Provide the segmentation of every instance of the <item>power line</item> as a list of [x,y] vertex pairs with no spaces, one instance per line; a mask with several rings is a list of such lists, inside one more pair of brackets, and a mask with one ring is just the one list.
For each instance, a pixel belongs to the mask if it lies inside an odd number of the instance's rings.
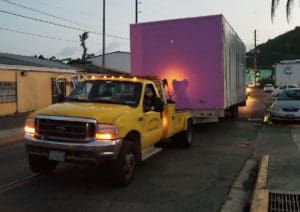
[[[76,43],[79,43],[79,41],[66,39],[54,37],[52,36],[43,35],[39,34],[26,32],[12,29],[10,28],[0,27],[0,31],[1,30],[12,32],[16,32],[15,33],[28,35],[41,38],[45,38],[55,40],[64,41]],[[91,43],[99,44],[99,42],[95,42],[91,41]]]
[[17,33],[22,34],[33,36],[37,37],[50,39],[55,40],[65,41],[70,42],[79,43],[79,41],[71,40],[64,39],[55,37],[49,36],[38,34],[26,32],[16,30],[2,27],[0,27],[0,30],[3,30]]
[[87,26],[73,21],[68,19],[56,16],[49,13],[44,12],[40,10],[35,9],[30,7],[25,6],[12,1],[6,0],[0,0],[2,1],[9,4],[19,7],[32,11],[48,16],[54,18],[61,20],[77,25],[86,26],[87,28]]
[[47,3],[46,3],[42,0],[43,1],[35,0],[30,0],[32,1],[36,2],[35,3],[49,7],[55,8],[63,11],[66,12],[67,9],[68,11],[74,13],[72,14],[77,14],[77,16],[79,12],[80,14],[80,10],[73,11],[75,10],[73,9],[72,9],[64,7],[60,7],[60,6]]
[[[12,15],[35,21],[52,25],[62,27],[79,31],[85,31],[92,34],[102,35],[101,33],[84,29],[83,29],[76,27],[66,25],[58,23],[53,22],[46,20],[35,18],[23,15],[22,15],[8,11],[2,10],[0,10],[0,12],[5,14]],[[117,39],[128,40],[130,39],[114,35],[108,34],[107,33],[107,37],[115,38]]]

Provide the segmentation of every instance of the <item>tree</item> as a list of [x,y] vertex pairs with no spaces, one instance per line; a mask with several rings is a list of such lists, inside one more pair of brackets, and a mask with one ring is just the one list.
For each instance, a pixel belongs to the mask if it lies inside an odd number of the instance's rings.
[[[288,22],[289,22],[291,13],[291,7],[294,2],[294,0],[286,0],[286,17]],[[273,19],[275,15],[275,11],[277,6],[278,6],[279,0],[272,0],[271,7],[271,18],[273,22]]]
[[50,60],[56,60],[56,58],[57,57],[53,56],[48,59]]
[[83,48],[82,61],[85,62],[86,60],[87,53],[87,49],[85,43],[85,42],[88,37],[88,32],[83,32],[83,34],[81,35],[79,35],[80,40],[82,48]]
[[39,59],[43,59],[44,61],[45,57],[42,55],[41,55],[37,58]]

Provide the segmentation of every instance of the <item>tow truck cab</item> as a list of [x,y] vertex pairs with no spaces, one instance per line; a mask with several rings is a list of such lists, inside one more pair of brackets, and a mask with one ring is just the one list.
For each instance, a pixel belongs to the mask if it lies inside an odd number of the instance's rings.
[[192,120],[189,111],[175,111],[175,102],[167,101],[164,89],[163,82],[158,80],[140,79],[135,77],[129,78],[104,77],[96,80],[88,80],[81,83],[63,102],[51,105],[43,109],[31,113],[26,120],[25,131],[25,143],[30,167],[34,172],[43,173],[53,171],[59,162],[91,162],[96,163],[109,162],[113,177],[118,183],[127,184],[132,180],[136,165],[161,149],[153,147],[155,144],[164,139],[170,138],[185,148],[191,145],[192,139]]

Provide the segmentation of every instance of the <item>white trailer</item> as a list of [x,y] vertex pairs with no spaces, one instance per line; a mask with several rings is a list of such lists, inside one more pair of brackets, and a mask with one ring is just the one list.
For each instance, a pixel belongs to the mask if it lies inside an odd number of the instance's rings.
[[275,86],[278,87],[285,84],[294,84],[300,86],[300,59],[295,59],[297,60],[290,60],[280,61],[279,63],[275,64]]
[[245,89],[245,45],[233,29],[222,15],[190,18],[135,24],[131,25],[131,73],[134,75],[141,75],[148,76],[155,75],[168,80],[170,97],[175,100],[177,109],[185,109],[189,110],[198,122],[217,121],[219,117],[224,117],[229,110],[233,116],[237,116],[238,108],[239,105],[245,105],[246,100]]

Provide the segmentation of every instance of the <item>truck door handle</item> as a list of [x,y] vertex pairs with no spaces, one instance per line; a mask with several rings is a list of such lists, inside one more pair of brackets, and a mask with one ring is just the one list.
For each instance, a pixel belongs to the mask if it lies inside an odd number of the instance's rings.
[[141,117],[137,119],[139,120],[137,121],[142,121],[143,119],[143,117]]

